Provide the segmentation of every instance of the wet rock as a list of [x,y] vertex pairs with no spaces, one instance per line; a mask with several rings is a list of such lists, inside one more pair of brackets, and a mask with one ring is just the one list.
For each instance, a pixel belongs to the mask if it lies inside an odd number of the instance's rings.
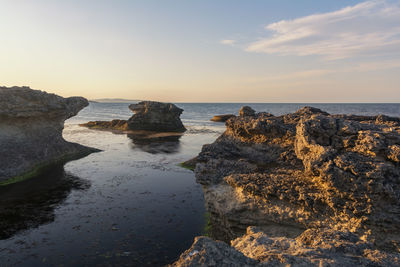
[[165,103],[150,101],[143,101],[136,104],[132,104],[128,107],[135,113],[129,120],[114,120],[110,122],[108,121],[92,121],[84,124],[80,124],[80,126],[87,127],[93,129],[101,129],[122,132],[148,131],[151,132],[185,132],[186,130],[181,121],[180,116],[184,110],[179,108],[175,105],[170,103]]
[[[304,266],[315,265],[399,265],[400,239],[400,168],[399,162],[400,132],[400,119],[383,116],[332,115],[315,108],[305,107],[294,113],[278,116],[260,112],[252,116],[241,116],[228,120],[226,132],[212,144],[204,146],[198,157],[195,171],[197,181],[202,184],[207,208],[211,215],[214,237],[227,241],[234,240],[231,245],[246,256],[262,263],[279,266],[289,264]],[[257,231],[250,229],[245,233],[248,226],[257,226]]]
[[75,115],[82,109],[88,105],[88,101],[81,97],[75,97],[65,98],[37,90],[33,90],[28,87],[0,87],[0,181],[15,181],[30,177],[38,173],[40,169],[53,163],[73,158],[82,157],[98,150],[73,143],[65,141],[62,136],[62,132],[65,120]]
[[126,120],[121,120],[115,119],[117,120],[107,121],[91,121],[87,123],[83,124],[80,124],[80,126],[84,126],[93,129],[99,129],[110,130],[125,131],[129,130],[128,125]]
[[222,115],[215,115],[211,120],[211,121],[218,122],[225,122],[229,119],[235,117],[235,115],[231,114],[226,114]]

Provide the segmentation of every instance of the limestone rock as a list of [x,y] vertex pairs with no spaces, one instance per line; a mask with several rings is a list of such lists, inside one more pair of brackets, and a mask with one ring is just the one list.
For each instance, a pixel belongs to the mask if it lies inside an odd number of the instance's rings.
[[119,132],[126,132],[130,133],[139,131],[158,132],[185,132],[186,130],[181,121],[180,116],[183,111],[175,105],[170,103],[165,103],[150,101],[143,101],[137,104],[132,104],[128,107],[135,113],[129,120],[120,120],[118,119],[110,121],[93,121],[79,125],[93,129],[101,129]]
[[35,174],[39,168],[51,164],[55,162],[87,155],[98,150],[65,141],[62,136],[62,132],[65,120],[75,115],[82,109],[88,105],[88,101],[81,97],[74,97],[66,98],[36,90],[33,90],[28,87],[0,87],[0,182],[12,179],[21,179],[27,176]]
[[253,266],[258,262],[245,256],[240,252],[229,246],[225,243],[220,241],[214,241],[207,237],[196,237],[192,247],[181,255],[179,260],[170,266],[200,267],[203,266],[225,266],[240,267]]
[[[331,115],[316,108],[306,107],[294,113],[276,116],[266,113],[258,113],[253,116],[240,116],[227,121],[225,133],[212,144],[204,146],[197,158],[195,172],[197,181],[202,184],[207,208],[211,215],[212,235],[227,242],[243,235],[249,226],[257,226],[261,234],[246,233],[254,239],[259,235],[262,245],[250,245],[251,238],[241,237],[243,241],[237,242],[232,245],[249,257],[268,264],[318,265],[397,265],[400,249],[400,119],[385,116]],[[307,244],[306,239],[318,241],[313,245]]]
[[183,132],[186,130],[182,123],[180,119],[180,116],[184,110],[179,108],[175,105],[171,103],[164,103],[152,101],[143,101],[135,105],[134,103],[128,107],[135,113],[128,121],[128,125],[129,129],[134,130],[144,130],[162,132]]

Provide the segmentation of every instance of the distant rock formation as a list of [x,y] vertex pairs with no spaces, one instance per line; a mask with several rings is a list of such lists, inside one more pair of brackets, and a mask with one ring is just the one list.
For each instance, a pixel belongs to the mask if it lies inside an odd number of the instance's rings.
[[239,116],[243,117],[244,116],[255,116],[255,109],[254,111],[251,107],[247,106],[243,106],[239,111]]
[[187,131],[180,120],[180,116],[184,110],[179,108],[175,105],[171,103],[164,103],[152,101],[143,101],[136,104],[132,104],[128,107],[135,113],[128,121],[128,128],[132,130],[142,130],[162,132],[182,132]]
[[[241,259],[238,263],[230,266],[258,265],[263,266],[284,266],[288,264],[296,266],[363,266],[367,265],[400,266],[400,119],[382,116],[331,115],[318,109],[305,107],[292,114],[276,116],[266,113],[253,114],[244,110],[240,116],[227,121],[227,130],[213,144],[205,145],[196,160],[195,172],[197,181],[202,184],[207,208],[210,214],[211,236],[231,243],[231,250],[210,239],[197,238],[193,246],[173,265],[178,266],[200,266],[204,262],[212,262],[212,258],[217,254],[216,264],[232,263],[232,259]],[[238,252],[244,255],[245,259],[238,256]],[[255,260],[256,264],[249,262]]]
[[92,121],[81,125],[81,126],[95,129],[100,129],[120,131],[140,131],[163,132],[182,132],[187,131],[180,120],[180,116],[184,110],[171,103],[165,103],[150,101],[143,101],[137,104],[132,104],[128,107],[135,113],[129,120],[114,120],[110,122],[108,121]]
[[214,118],[211,118],[211,121],[218,122],[225,122],[229,119],[235,117],[235,115],[231,114],[226,114],[222,115],[216,115],[212,117]]
[[73,143],[65,141],[62,136],[62,131],[64,127],[64,121],[69,118],[76,115],[80,110],[88,105],[88,101],[81,97],[75,97],[65,98],[37,90],[33,90],[28,87],[0,87],[0,183],[4,184],[13,181],[18,181],[38,173],[39,169],[53,163],[87,155],[98,150]]

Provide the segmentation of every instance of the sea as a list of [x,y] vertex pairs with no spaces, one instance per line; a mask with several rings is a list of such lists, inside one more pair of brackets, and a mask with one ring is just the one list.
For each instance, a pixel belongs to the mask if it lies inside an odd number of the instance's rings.
[[385,115],[400,117],[400,104],[334,104],[208,103],[175,103],[184,110],[181,119],[188,130],[179,138],[145,142],[127,134],[116,133],[79,127],[80,123],[97,120],[128,119],[132,114],[127,103],[100,103],[92,102],[76,116],[66,121],[63,135],[66,140],[102,150],[80,159],[54,166],[39,176],[25,181],[0,188],[0,266],[164,266],[175,261],[181,253],[190,247],[195,236],[207,234],[207,216],[201,186],[196,183],[194,173],[178,164],[196,156],[204,144],[211,143],[225,131],[225,124],[209,121],[214,115],[227,114],[237,114],[240,107],[247,105],[259,112],[263,111],[278,115],[293,112],[305,106],[312,106],[334,114]]

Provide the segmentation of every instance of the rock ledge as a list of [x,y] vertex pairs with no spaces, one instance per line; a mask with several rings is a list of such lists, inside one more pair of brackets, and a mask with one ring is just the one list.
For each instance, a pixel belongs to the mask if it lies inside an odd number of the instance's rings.
[[43,168],[56,162],[65,161],[69,159],[82,157],[98,150],[73,143],[65,141],[62,136],[62,131],[64,127],[64,121],[69,118],[76,115],[80,110],[88,105],[88,101],[81,97],[75,97],[65,98],[52,94],[37,90],[33,90],[28,87],[0,87],[0,183],[5,184],[28,178],[35,175]]

